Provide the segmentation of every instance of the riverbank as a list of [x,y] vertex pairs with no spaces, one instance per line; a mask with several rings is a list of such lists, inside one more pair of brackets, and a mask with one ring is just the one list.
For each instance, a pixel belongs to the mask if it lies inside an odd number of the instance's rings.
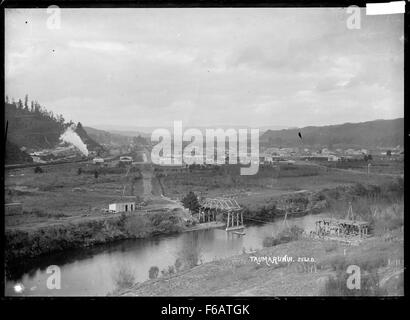
[[[396,230],[394,240],[387,241],[382,237],[376,237],[365,240],[360,246],[354,247],[321,240],[303,239],[228,258],[218,260],[207,263],[167,276],[137,284],[130,288],[111,293],[112,295],[131,296],[320,296],[344,294],[361,295],[403,295],[403,265],[398,264],[397,260],[403,262],[403,235],[400,230]],[[350,264],[358,265],[362,271],[363,286],[360,291],[345,292],[343,288],[333,288],[332,284],[346,274],[345,267]]]
[[8,266],[12,267],[17,261],[21,267],[25,263],[30,264],[30,259],[42,256],[76,248],[84,248],[97,245],[102,245],[121,240],[138,239],[145,239],[158,236],[162,236],[185,232],[190,232],[215,228],[221,228],[225,226],[225,222],[212,222],[190,226],[185,226],[184,221],[174,212],[163,211],[165,212],[147,213],[143,213],[137,212],[125,214],[121,214],[99,217],[92,217],[85,219],[74,219],[68,222],[62,223],[47,224],[43,226],[37,226],[33,228],[13,228],[6,231],[6,242],[7,246],[6,255],[6,270]]
[[31,228],[8,228],[5,233],[6,241],[5,259],[6,267],[11,266],[17,262],[20,264],[29,263],[28,259],[37,257],[75,248],[81,248],[128,239],[148,238],[153,236],[171,234],[181,232],[185,229],[183,221],[173,213],[164,210],[164,212],[147,213],[137,212],[84,218],[80,219],[73,219],[64,222],[42,225]]

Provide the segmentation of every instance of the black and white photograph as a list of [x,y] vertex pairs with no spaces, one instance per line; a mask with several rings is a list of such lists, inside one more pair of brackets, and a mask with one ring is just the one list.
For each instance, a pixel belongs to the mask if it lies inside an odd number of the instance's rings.
[[[37,7],[6,7],[4,11],[4,247],[4,298],[61,297],[227,297],[373,297],[404,297],[404,205],[405,87],[405,1],[391,2],[386,12],[379,5],[251,7],[114,7],[67,7],[56,5]],[[246,305],[228,311],[223,305],[203,306],[202,310],[182,309],[164,303],[163,315],[183,314],[187,317],[211,314],[247,314]]]

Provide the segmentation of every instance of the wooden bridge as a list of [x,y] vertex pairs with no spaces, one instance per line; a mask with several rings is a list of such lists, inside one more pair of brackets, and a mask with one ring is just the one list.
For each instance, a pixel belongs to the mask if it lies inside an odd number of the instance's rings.
[[232,199],[224,198],[207,198],[200,202],[199,217],[199,222],[202,223],[207,222],[216,221],[217,215],[221,214],[222,216],[227,218],[226,231],[230,231],[235,230],[242,229],[245,227],[243,223],[243,211],[242,207],[238,204],[236,200]]

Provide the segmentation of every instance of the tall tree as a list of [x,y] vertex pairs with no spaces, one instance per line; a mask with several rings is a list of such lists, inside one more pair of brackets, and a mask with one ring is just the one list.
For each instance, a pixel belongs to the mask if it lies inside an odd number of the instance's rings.
[[184,207],[189,209],[192,212],[198,212],[199,207],[200,207],[198,199],[194,192],[190,191],[182,200],[183,205]]
[[26,110],[28,110],[28,94],[25,95],[24,108]]
[[19,109],[23,109],[23,103],[21,99],[19,99],[18,102],[18,107]]

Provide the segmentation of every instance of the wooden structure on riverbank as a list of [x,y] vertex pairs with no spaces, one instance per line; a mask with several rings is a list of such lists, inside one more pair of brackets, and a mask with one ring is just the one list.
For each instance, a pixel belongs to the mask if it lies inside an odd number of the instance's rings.
[[227,217],[226,231],[236,230],[244,228],[243,219],[243,210],[236,200],[232,199],[224,198],[207,198],[201,202],[200,205],[198,218],[200,223],[216,221],[216,217],[218,213],[222,214],[222,215]]
[[347,243],[352,244],[358,244],[363,238],[368,237],[369,233],[369,223],[365,221],[359,221],[354,218],[352,207],[350,203],[347,215],[345,219],[327,218],[321,218],[315,222],[315,230],[312,234],[320,238],[331,240],[336,240]]
[[368,236],[368,222],[362,221],[356,221],[343,219],[325,218],[316,221],[316,227],[315,232],[319,235],[331,235],[331,234],[339,236],[358,236],[361,238]]

